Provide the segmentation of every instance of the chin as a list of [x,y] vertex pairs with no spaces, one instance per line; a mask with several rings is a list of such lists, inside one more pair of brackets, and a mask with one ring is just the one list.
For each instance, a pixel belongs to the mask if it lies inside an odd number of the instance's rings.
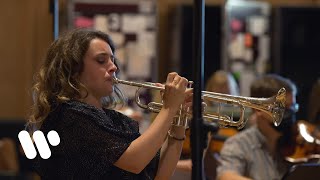
[[110,89],[109,89],[105,92],[108,92],[104,95],[106,96],[110,96],[114,91],[114,88]]

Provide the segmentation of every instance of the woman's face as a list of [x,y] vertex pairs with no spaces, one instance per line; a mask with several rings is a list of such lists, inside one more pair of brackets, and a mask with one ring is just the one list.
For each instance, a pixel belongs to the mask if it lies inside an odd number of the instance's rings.
[[117,68],[113,61],[113,53],[108,43],[103,40],[96,38],[91,41],[89,45],[88,51],[86,53],[84,57],[84,66],[83,71],[80,75],[80,82],[85,85],[88,91],[88,96],[92,96],[97,99],[101,99],[102,97],[110,95],[113,91],[113,87],[112,78],[113,74],[116,72]]

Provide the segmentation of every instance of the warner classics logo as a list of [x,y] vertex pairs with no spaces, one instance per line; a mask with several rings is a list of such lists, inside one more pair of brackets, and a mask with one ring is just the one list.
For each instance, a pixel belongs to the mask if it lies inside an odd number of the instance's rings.
[[[29,159],[33,159],[37,156],[37,152],[30,136],[28,132],[24,130],[20,132],[19,131],[18,137],[21,145],[27,158]],[[51,155],[51,151],[44,135],[43,132],[38,130],[34,132],[32,136],[37,149],[39,151],[40,157],[44,159],[48,159]],[[49,142],[52,146],[57,146],[60,142],[60,138],[57,132],[53,130],[52,130],[47,134],[47,138]]]

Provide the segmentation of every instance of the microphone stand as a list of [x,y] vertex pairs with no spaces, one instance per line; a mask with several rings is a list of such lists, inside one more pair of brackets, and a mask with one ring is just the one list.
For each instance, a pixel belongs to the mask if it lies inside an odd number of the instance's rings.
[[194,74],[193,72],[195,82],[193,92],[194,90],[193,101],[193,119],[191,122],[191,147],[192,151],[191,155],[193,167],[192,168],[192,180],[201,180],[205,179],[203,163],[203,157],[204,147],[205,141],[203,137],[203,132],[200,131],[203,127],[202,108],[202,94],[204,74],[204,30],[204,10],[205,12],[204,0],[194,0],[193,17],[193,61],[195,69]]
[[56,40],[58,38],[59,34],[59,0],[50,0],[50,12],[53,16],[53,39]]

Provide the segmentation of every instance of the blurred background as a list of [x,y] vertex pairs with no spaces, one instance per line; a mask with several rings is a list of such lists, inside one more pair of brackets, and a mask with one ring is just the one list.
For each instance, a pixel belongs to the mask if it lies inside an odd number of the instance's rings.
[[[18,132],[24,128],[29,109],[32,103],[32,95],[31,88],[34,74],[37,70],[49,44],[60,34],[72,28],[84,27],[98,29],[111,35],[117,47],[116,54],[121,71],[120,79],[139,81],[164,82],[169,72],[175,71],[191,80],[193,79],[192,45],[192,0],[30,0],[26,1],[16,0],[2,0],[0,7],[0,63],[0,138],[11,137],[15,140],[12,147],[20,151],[16,144]],[[258,75],[268,73],[277,73],[289,78],[297,84],[298,90],[297,102],[301,105],[297,115],[298,119],[311,120],[308,113],[312,107],[310,105],[310,95],[313,86],[320,77],[319,63],[320,59],[319,49],[320,35],[320,0],[266,0],[262,1],[236,0],[206,0],[205,18],[205,68],[204,77],[205,83],[212,73],[221,69],[231,72],[239,86],[241,95],[248,96],[250,82]],[[128,107],[139,113],[142,130],[148,127],[152,114],[138,108],[133,101],[135,91],[128,87],[122,87],[125,95],[128,96]],[[28,172],[28,163],[24,161],[24,156],[18,153],[17,158],[17,163],[3,165],[4,169],[8,169],[14,172]],[[142,91],[141,96],[142,100],[146,102],[156,98],[152,92]],[[0,151],[5,156],[9,153]]]

